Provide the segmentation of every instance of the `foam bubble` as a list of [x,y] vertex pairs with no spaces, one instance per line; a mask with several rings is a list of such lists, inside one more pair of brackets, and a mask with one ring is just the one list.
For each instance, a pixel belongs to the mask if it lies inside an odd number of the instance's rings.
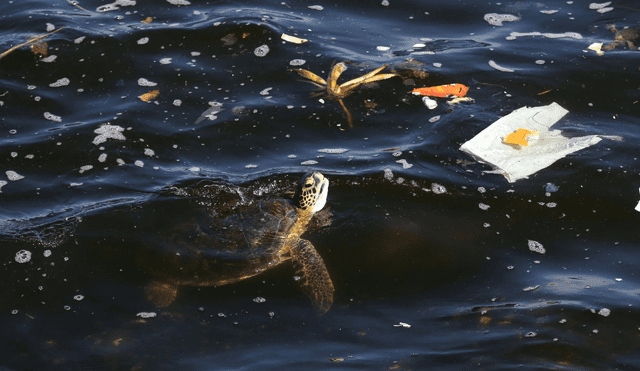
[[54,115],[49,112],[45,112],[44,114],[44,118],[51,121],[57,122],[61,122],[62,120],[63,119],[59,116]]
[[155,155],[155,153],[152,149],[148,148],[145,148],[144,150],[144,154],[151,157]]
[[142,38],[138,40],[137,39],[137,44],[142,45],[147,44],[149,42],[149,38],[148,37],[144,37]]
[[154,312],[141,312],[137,314],[138,317],[145,318],[145,319],[149,318],[153,318],[157,316],[158,315]]
[[77,44],[81,43],[86,37],[87,36],[82,36],[74,40],[74,43]]
[[408,169],[412,167],[413,167],[413,165],[408,163],[405,159],[399,159],[401,160],[397,160],[396,163],[402,164],[403,169]]
[[24,178],[24,176],[20,175],[16,172],[11,170],[9,170],[5,172],[7,177],[10,181],[16,181],[20,180]]
[[99,127],[98,129],[94,130],[94,133],[99,134],[93,141],[93,144],[98,145],[102,143],[107,141],[107,139],[111,139],[124,140],[126,139],[124,135],[120,132],[124,131],[124,128],[116,125],[111,125],[110,122]]
[[321,11],[324,9],[323,6],[319,5],[312,5],[307,7],[309,8],[309,9]]
[[190,5],[192,4],[188,1],[184,0],[167,0],[167,2],[173,5]]
[[305,64],[306,62],[306,60],[302,59],[294,59],[289,62],[289,64],[292,66],[301,66]]
[[484,20],[490,24],[494,26],[502,26],[504,21],[505,22],[510,22],[519,21],[520,19],[519,17],[509,14],[505,14],[489,13],[484,15]]
[[326,149],[322,149],[318,150],[318,152],[330,154],[339,154],[344,153],[348,151],[348,149],[340,148],[335,149],[331,149],[325,148]]
[[40,61],[47,63],[50,63],[56,60],[54,59],[57,59],[57,56],[55,55],[51,55],[45,58],[42,58]]
[[528,246],[530,251],[536,252],[540,254],[544,254],[546,253],[546,249],[543,246],[543,245],[536,241],[530,240],[528,240]]
[[159,63],[164,65],[171,64],[172,62],[172,58],[162,58],[164,59],[160,59]]
[[136,160],[134,163],[134,165],[139,167],[143,167],[144,165],[143,161],[139,160]]
[[264,57],[268,54],[270,50],[268,46],[266,45],[261,45],[254,50],[254,55],[256,55],[258,57]]
[[138,78],[138,85],[141,86],[150,87],[157,86],[158,84],[154,82],[152,82],[144,78],[140,78],[139,80]]
[[30,261],[31,259],[31,252],[27,250],[21,250],[17,252],[15,256],[15,261],[19,263],[26,263]]

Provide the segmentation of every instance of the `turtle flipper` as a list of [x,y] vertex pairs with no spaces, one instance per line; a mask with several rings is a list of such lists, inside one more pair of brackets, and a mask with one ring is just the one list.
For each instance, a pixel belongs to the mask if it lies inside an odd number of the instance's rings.
[[176,298],[177,294],[178,286],[174,284],[157,281],[153,281],[145,288],[145,292],[148,300],[158,307],[165,307],[171,304]]
[[309,241],[300,238],[292,247],[290,251],[296,272],[296,276],[300,277],[298,281],[304,293],[311,299],[319,314],[323,314],[328,311],[333,302],[334,287],[323,260]]

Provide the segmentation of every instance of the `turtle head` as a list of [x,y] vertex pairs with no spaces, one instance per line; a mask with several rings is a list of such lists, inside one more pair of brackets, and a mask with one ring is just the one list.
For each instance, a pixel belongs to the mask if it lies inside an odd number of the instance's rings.
[[308,210],[314,213],[322,209],[326,203],[327,194],[328,194],[329,181],[320,172],[312,172],[314,173],[309,173],[303,176],[296,190],[294,198],[294,202],[296,206],[304,210]]

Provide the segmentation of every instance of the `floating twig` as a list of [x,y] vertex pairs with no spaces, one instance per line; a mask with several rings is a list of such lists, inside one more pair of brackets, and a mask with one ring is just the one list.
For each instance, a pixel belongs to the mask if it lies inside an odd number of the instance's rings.
[[49,33],[44,35],[39,36],[30,40],[26,42],[13,47],[6,51],[0,54],[0,59],[4,58],[6,56],[20,47],[32,44],[49,36],[61,30],[66,27],[62,27]]

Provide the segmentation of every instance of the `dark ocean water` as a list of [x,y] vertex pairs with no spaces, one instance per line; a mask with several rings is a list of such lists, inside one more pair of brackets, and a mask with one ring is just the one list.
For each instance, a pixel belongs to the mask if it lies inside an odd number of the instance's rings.
[[[102,1],[11,1],[0,4],[0,52],[59,27],[65,28],[46,39],[46,57],[25,46],[0,59],[0,156],[2,160],[0,224],[0,370],[132,370],[515,369],[627,370],[640,368],[640,231],[640,214],[634,208],[640,198],[640,52],[624,44],[599,56],[586,48],[593,43],[614,41],[608,26],[639,28],[640,8],[636,1],[615,2],[602,14],[582,1],[519,2],[404,1],[374,2],[199,2],[178,6],[163,0],[143,1],[101,13]],[[288,197],[303,172],[320,171],[331,180],[326,213],[304,234],[324,259],[336,290],[332,310],[319,317],[294,280],[289,263],[239,283],[217,287],[180,287],[176,301],[162,309],[146,299],[145,287],[152,279],[153,261],[140,261],[149,251],[173,256],[172,232],[205,215],[229,214],[267,199]],[[569,137],[595,134],[617,136],[570,155],[514,184],[457,148],[486,127],[517,108],[554,103],[570,111],[555,127]],[[341,83],[383,65],[403,76],[360,87],[344,100],[352,125],[338,101],[311,95],[318,90],[292,71],[291,60],[304,59],[304,68],[326,78],[335,62],[350,61]],[[473,101],[450,106],[441,98],[437,109],[429,111],[411,89],[454,82],[467,85]],[[520,19],[495,27],[483,19],[487,13],[512,14]],[[576,33],[581,37],[520,36],[508,41],[511,32]],[[281,41],[282,32],[310,40],[300,45]],[[160,95],[145,103],[137,97],[156,89]],[[529,250],[529,240],[543,244],[545,254]],[[29,262],[19,263],[15,255],[24,250],[31,254]],[[253,51],[264,44],[270,51],[258,58]],[[502,72],[488,65],[490,60],[514,72]],[[157,317],[144,319],[136,315],[152,311]]]

